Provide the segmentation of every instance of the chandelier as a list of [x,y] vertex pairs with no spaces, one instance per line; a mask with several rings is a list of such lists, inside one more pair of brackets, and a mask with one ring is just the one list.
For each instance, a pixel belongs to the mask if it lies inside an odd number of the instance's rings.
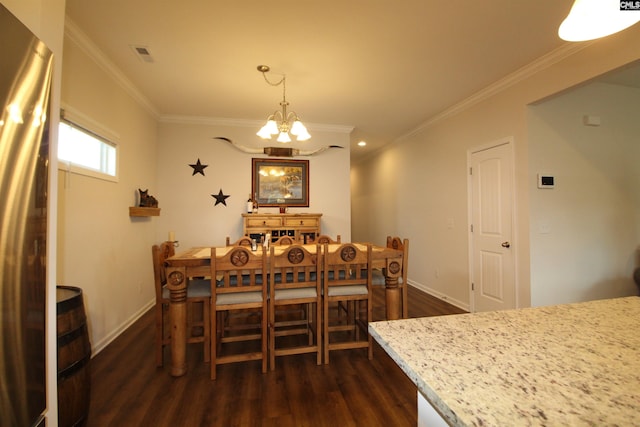
[[286,111],[289,104],[286,100],[286,77],[284,74],[281,80],[275,83],[268,80],[266,73],[270,71],[270,67],[265,65],[258,65],[257,70],[262,73],[265,80],[270,86],[279,86],[281,83],[283,87],[283,98],[280,103],[281,109],[276,111],[268,117],[267,122],[256,134],[263,139],[271,139],[273,135],[278,134],[277,141],[283,143],[291,142],[291,135],[295,136],[297,141],[305,141],[312,137],[299,119],[296,113],[292,111]]

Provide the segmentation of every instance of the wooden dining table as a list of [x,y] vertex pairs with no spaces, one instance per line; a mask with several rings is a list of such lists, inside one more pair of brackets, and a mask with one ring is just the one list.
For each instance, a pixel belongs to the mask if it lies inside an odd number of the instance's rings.
[[[187,372],[186,359],[187,329],[187,306],[186,301],[189,279],[196,277],[209,277],[211,273],[211,247],[194,247],[166,259],[167,287],[170,293],[170,305],[169,309],[171,325],[171,365],[170,372],[172,376],[182,376]],[[401,318],[401,290],[398,283],[402,272],[403,251],[383,246],[372,245],[372,254],[373,268],[378,268],[385,272],[385,293],[386,315],[387,320],[393,320]],[[316,244],[303,245],[311,254],[316,252]],[[234,246],[216,248],[217,254],[223,254]],[[353,243],[357,248],[365,251],[368,243]],[[342,244],[328,244],[328,250],[333,251]],[[276,254],[280,248],[284,250],[287,246],[275,246]],[[257,253],[265,250],[263,246],[258,246]],[[271,253],[267,252],[267,263]]]

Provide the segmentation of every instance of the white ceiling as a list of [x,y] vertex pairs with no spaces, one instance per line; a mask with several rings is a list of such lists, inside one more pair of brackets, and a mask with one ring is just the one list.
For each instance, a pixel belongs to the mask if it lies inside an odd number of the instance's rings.
[[[273,80],[278,73],[287,75],[287,99],[313,135],[314,124],[352,126],[352,156],[356,158],[409,132],[437,114],[566,43],[558,38],[557,29],[574,0],[323,0],[284,0],[273,2],[242,0],[227,1],[201,0],[67,0],[67,15],[111,60],[150,102],[160,116],[188,116],[258,120],[262,121],[278,107],[282,91],[266,84],[255,66],[262,64],[271,66]],[[132,45],[148,47],[154,63],[143,62],[135,55]],[[369,145],[361,152],[354,143],[365,139]]]

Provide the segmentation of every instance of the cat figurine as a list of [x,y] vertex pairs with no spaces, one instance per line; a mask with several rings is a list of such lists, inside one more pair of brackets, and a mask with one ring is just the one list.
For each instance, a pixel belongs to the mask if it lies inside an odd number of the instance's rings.
[[143,190],[139,189],[139,194],[140,198],[139,207],[158,207],[158,203],[157,199],[153,196],[148,194],[148,188],[147,190]]

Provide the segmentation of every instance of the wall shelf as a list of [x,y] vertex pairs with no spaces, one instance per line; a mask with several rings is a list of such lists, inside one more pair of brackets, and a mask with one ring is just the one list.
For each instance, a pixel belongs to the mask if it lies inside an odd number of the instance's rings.
[[140,217],[159,216],[160,214],[160,208],[144,207],[129,207],[129,215],[132,217]]

